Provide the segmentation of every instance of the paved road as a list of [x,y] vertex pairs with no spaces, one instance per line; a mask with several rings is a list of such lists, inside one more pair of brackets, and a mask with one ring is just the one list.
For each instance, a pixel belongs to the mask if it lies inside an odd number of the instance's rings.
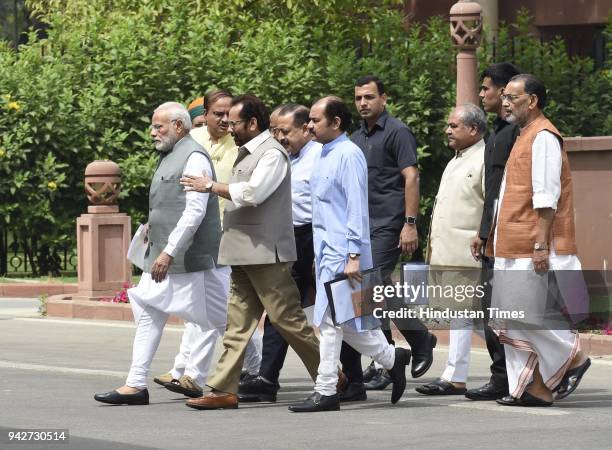
[[[148,406],[113,406],[96,403],[92,397],[94,393],[109,390],[122,384],[129,366],[133,328],[131,324],[121,323],[44,319],[23,316],[36,312],[37,302],[0,299],[0,435],[5,436],[9,430],[28,428],[70,429],[69,444],[54,446],[7,445],[0,437],[0,449],[52,448],[95,449],[125,449],[234,448],[249,449],[300,448],[419,448],[553,448],[558,449],[609,448],[612,441],[612,359],[596,359],[578,391],[571,397],[550,408],[538,409],[504,408],[493,403],[471,402],[461,397],[443,398],[423,398],[412,389],[418,384],[411,379],[403,399],[395,406],[389,405],[390,391],[370,393],[368,401],[346,406],[339,412],[300,415],[287,412],[287,405],[311,392],[312,384],[295,354],[290,349],[281,380],[282,387],[277,404],[243,405],[236,411],[195,411],[184,406],[184,398],[152,384],[150,391],[152,404]],[[153,365],[152,375],[164,372],[169,368],[180,339],[181,328],[168,327]],[[487,379],[488,355],[481,350],[472,353],[470,386],[480,385]],[[446,348],[436,349],[434,366],[422,381],[429,380],[440,374],[446,357]]]

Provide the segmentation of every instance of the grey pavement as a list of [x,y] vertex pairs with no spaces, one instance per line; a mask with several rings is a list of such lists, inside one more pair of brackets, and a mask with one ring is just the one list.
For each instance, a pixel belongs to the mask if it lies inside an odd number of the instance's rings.
[[[473,402],[461,397],[422,397],[413,388],[440,375],[445,361],[447,349],[436,349],[434,365],[422,379],[409,381],[406,393],[397,405],[390,405],[390,390],[368,393],[368,401],[344,405],[339,413],[297,414],[288,412],[287,406],[311,393],[312,383],[296,355],[290,350],[282,374],[278,402],[273,404],[242,404],[238,410],[216,411],[197,411],[185,407],[184,398],[152,383],[150,387],[151,406],[111,406],[94,402],[93,395],[122,385],[129,366],[134,326],[124,323],[26,317],[36,314],[37,301],[0,298],[0,449],[52,448],[95,449],[173,449],[185,448],[247,449],[408,448],[544,448],[567,449],[609,447],[612,440],[612,359],[596,359],[579,388],[573,395],[549,408],[510,408],[487,402]],[[30,428],[69,429],[69,442],[53,444],[8,444],[6,438],[7,431]],[[152,368],[151,376],[165,372],[170,368],[181,337],[181,327],[167,327]],[[478,386],[487,380],[489,358],[485,351],[472,351],[469,387]]]

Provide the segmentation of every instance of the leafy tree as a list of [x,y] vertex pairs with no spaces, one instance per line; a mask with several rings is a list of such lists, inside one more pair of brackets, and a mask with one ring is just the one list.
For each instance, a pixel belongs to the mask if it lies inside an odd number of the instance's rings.
[[[455,63],[446,20],[439,18],[405,29],[400,1],[336,0],[306,2],[261,0],[182,0],[29,0],[26,6],[47,27],[45,36],[32,30],[18,52],[0,41],[0,175],[0,226],[18,230],[19,240],[46,245],[46,250],[30,256],[36,267],[53,267],[53,249],[74,243],[74,219],[86,210],[83,182],[84,167],[94,159],[109,158],[119,162],[124,176],[120,205],[136,222],[146,220],[148,187],[157,157],[151,146],[148,127],[154,106],[168,100],[187,102],[214,87],[257,94],[271,107],[291,100],[310,105],[317,97],[332,93],[351,101],[354,80],[365,73],[377,73],[384,79],[390,99],[388,108],[414,130],[419,147],[422,195],[421,212],[427,218],[443,167],[450,156],[442,136],[446,116],[454,103]],[[544,70],[551,94],[550,114],[565,134],[600,134],[611,128],[596,112],[598,98],[609,98],[610,76],[592,71],[589,60],[568,58],[560,42],[542,48],[543,65],[556,71]],[[525,34],[520,64],[527,68],[530,55],[540,55],[540,42]],[[526,33],[527,17],[515,25],[520,33]],[[426,236],[427,220],[421,220],[421,236]],[[483,64],[490,62],[485,48],[480,58]]]

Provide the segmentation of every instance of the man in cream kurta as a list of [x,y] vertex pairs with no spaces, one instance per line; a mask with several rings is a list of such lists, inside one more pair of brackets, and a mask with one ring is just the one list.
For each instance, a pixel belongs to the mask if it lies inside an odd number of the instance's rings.
[[[456,271],[468,269],[465,280],[472,278],[469,274],[477,274],[480,265],[471,255],[469,245],[471,239],[478,233],[484,202],[484,154],[485,144],[482,137],[486,129],[486,118],[481,109],[472,104],[464,104],[456,108],[449,116],[446,132],[449,147],[455,151],[455,155],[445,168],[439,187],[433,212],[429,244],[429,262],[434,275],[440,275],[444,281],[444,270],[449,271],[450,278],[455,278]],[[432,382],[416,388],[418,392],[427,395],[460,395],[466,393],[465,384],[467,380],[472,332],[475,324],[472,318],[455,318],[450,321],[450,332],[449,353],[446,365],[441,377]],[[466,304],[465,309],[473,309],[473,304]],[[480,325],[476,331],[482,332]]]

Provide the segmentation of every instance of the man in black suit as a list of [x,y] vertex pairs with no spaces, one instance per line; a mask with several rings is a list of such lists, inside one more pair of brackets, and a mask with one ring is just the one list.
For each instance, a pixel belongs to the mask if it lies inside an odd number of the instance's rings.
[[[490,280],[493,268],[493,258],[484,257],[483,249],[489,234],[495,209],[495,203],[498,198],[507,159],[520,131],[518,126],[504,121],[501,96],[506,85],[512,77],[520,73],[517,67],[507,62],[502,62],[490,66],[481,73],[481,86],[479,94],[485,112],[496,114],[492,132],[486,143],[485,152],[485,200],[479,234],[471,241],[471,250],[473,257],[477,260],[483,259],[485,281]],[[492,360],[490,381],[478,388],[468,390],[465,395],[468,399],[477,400],[494,400],[508,395],[508,383],[506,369],[504,348],[498,337],[489,326],[485,323],[485,334],[487,347]],[[483,302],[483,307],[486,318],[490,306],[491,296],[491,285],[487,282]]]

